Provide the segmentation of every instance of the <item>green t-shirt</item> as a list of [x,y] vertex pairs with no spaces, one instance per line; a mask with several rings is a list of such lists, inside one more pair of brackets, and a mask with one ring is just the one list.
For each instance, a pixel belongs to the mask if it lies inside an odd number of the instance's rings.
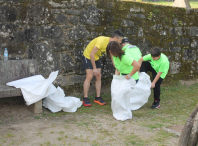
[[133,67],[132,64],[134,60],[130,54],[126,52],[124,53],[126,54],[121,57],[121,61],[119,57],[113,57],[114,65],[115,63],[115,68],[119,70],[121,74],[128,74],[132,71]]
[[[132,58],[138,62],[139,60],[142,56],[142,54],[139,48],[136,46],[130,44],[126,44],[122,49],[123,50],[131,55]],[[139,79],[139,75],[138,71],[131,77],[134,78],[136,80],[138,80]],[[133,65],[132,68],[133,70]]]
[[146,61],[150,60],[151,65],[156,72],[159,73],[157,72],[162,72],[161,76],[159,76],[163,79],[165,78],[168,72],[169,68],[169,61],[167,57],[167,56],[162,53],[161,52],[161,57],[157,60],[153,60],[151,56],[151,54],[145,55],[143,58],[144,61]]

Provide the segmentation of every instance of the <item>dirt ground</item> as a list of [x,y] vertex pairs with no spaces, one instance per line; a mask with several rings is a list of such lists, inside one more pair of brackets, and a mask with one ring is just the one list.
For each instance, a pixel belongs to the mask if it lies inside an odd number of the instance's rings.
[[[135,142],[131,139],[136,139],[140,141],[148,141],[148,144],[141,144],[147,146],[157,146],[162,145],[156,141],[150,142],[149,140],[157,134],[161,129],[152,130],[142,127],[138,125],[138,119],[134,116],[132,120],[123,121],[125,122],[115,120],[111,114],[100,114],[100,111],[94,115],[79,114],[75,114],[69,113],[63,116],[50,116],[51,112],[43,107],[43,114],[35,114],[31,113],[23,103],[13,103],[5,104],[0,103],[0,146],[16,145],[25,146],[58,145],[56,146],[63,145],[82,146],[101,145],[112,145],[116,146],[133,145],[138,146],[142,143]],[[166,140],[163,145],[170,146],[176,146],[180,137],[176,136]],[[133,121],[133,124],[130,123]]]

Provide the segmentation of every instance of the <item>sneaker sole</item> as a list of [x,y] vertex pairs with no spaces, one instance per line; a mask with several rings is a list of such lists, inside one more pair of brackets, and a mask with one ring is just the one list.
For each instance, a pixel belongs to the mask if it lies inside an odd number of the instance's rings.
[[160,105],[156,107],[151,107],[152,109],[156,109],[160,108]]
[[85,104],[84,101],[82,101],[84,106],[88,107],[92,105],[90,104]]
[[94,100],[94,102],[99,104],[100,105],[106,105],[106,103],[101,103],[98,101]]

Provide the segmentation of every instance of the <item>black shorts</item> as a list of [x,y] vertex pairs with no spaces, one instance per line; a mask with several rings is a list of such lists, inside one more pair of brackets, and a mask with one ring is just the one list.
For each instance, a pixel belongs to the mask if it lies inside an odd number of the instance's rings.
[[[84,55],[83,57],[83,69],[93,69],[93,67],[91,61],[92,60],[87,59]],[[97,68],[101,68],[101,65],[100,60],[99,60],[95,61],[95,63]]]

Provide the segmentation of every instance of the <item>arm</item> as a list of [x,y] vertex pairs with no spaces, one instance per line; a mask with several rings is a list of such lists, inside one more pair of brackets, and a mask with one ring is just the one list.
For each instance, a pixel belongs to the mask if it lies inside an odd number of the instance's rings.
[[[141,67],[143,60],[144,62],[143,57],[141,57],[138,62],[138,64],[139,62]],[[140,70],[137,71],[140,73]]]
[[98,49],[95,45],[90,54],[90,58],[93,68],[93,74],[96,75],[97,75],[97,70],[95,62],[95,55],[98,50]]
[[156,76],[151,84],[151,88],[155,88],[155,84],[158,80],[160,77],[162,73],[163,72],[158,72]]
[[138,62],[139,64],[140,62],[140,66],[144,60],[143,61],[143,57],[141,57]]
[[[141,64],[140,66],[140,63],[134,60],[133,61],[131,65],[134,66],[134,67],[131,72],[127,75],[125,77],[127,80],[131,78],[129,78],[130,75],[130,77],[134,75],[140,68]],[[129,76],[128,76],[128,75],[129,75]]]

